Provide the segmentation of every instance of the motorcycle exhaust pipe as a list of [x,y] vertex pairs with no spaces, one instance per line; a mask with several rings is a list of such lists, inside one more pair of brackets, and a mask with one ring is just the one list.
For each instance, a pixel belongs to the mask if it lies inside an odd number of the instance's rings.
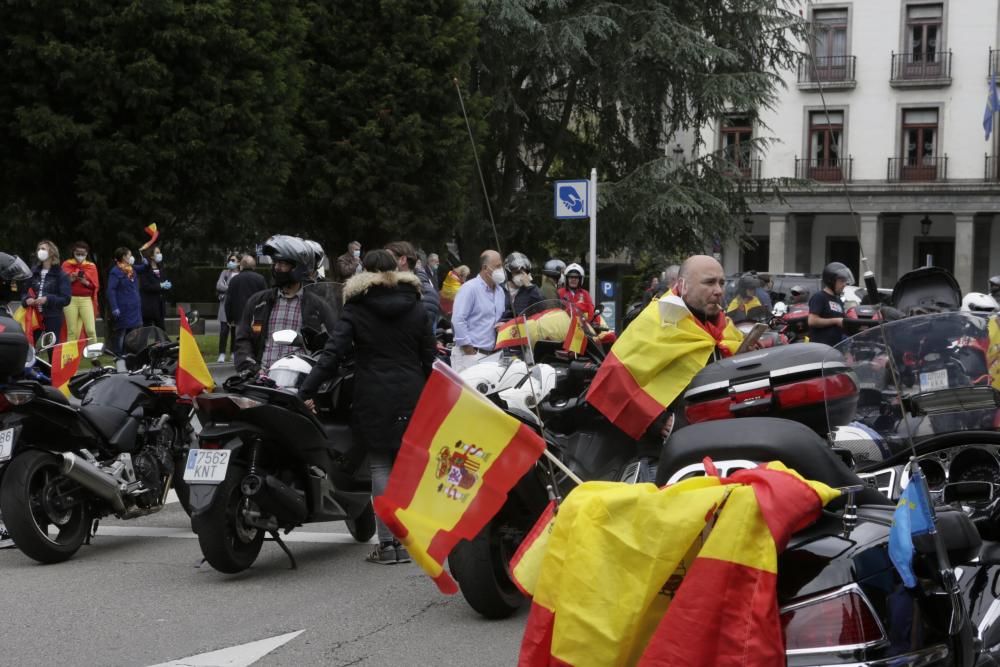
[[285,484],[272,475],[261,476],[256,474],[247,476],[241,483],[241,490],[243,494],[255,502],[261,509],[285,522],[303,523],[308,516],[308,509],[304,493],[299,492]]
[[87,490],[110,503],[117,513],[123,513],[126,509],[118,484],[111,476],[103,472],[100,468],[70,452],[62,453],[61,473]]

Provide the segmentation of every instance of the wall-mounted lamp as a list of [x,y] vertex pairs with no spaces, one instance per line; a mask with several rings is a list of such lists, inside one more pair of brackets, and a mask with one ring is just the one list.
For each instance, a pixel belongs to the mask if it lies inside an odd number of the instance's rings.
[[926,215],[920,220],[921,232],[922,236],[928,236],[930,229],[932,225],[932,220]]
[[754,227],[754,222],[750,217],[746,217],[743,222],[745,228],[745,232],[748,236],[752,235]]

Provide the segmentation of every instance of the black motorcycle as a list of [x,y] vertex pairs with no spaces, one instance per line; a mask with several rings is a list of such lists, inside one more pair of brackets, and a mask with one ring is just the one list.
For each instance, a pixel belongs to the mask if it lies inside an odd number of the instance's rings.
[[[354,441],[349,423],[354,373],[348,364],[337,377],[321,386],[315,400],[317,412],[310,411],[296,392],[315,363],[316,355],[305,350],[279,359],[261,376],[237,376],[226,381],[224,393],[204,394],[195,399],[202,427],[197,448],[189,451],[183,474],[190,491],[191,523],[207,563],[223,573],[238,573],[250,567],[257,558],[267,534],[285,551],[295,568],[295,559],[278,534],[307,523],[343,520],[357,542],[367,542],[377,530],[371,500],[371,482],[364,446]],[[325,334],[300,338],[300,332],[280,331],[273,334],[275,340],[288,344],[296,341],[314,351],[322,348]],[[339,287],[328,282],[307,286],[334,304],[340,304]]]
[[[76,376],[70,386],[84,397],[74,406],[59,390],[34,380],[8,380],[0,392],[0,511],[15,545],[31,558],[47,564],[67,560],[96,532],[98,519],[110,515],[126,520],[162,510],[193,434],[190,403],[179,399],[174,379],[178,347],[159,329],[144,327],[126,336],[123,362],[134,369],[120,372],[104,366]],[[104,347],[99,344],[87,347],[85,357],[100,357]],[[178,497],[186,508],[186,492],[178,486]]]

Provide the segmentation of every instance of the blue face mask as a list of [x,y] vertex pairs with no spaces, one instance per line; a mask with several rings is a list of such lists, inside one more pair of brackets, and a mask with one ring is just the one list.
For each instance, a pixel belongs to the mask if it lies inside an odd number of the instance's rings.
[[237,263],[234,261],[229,261],[227,264],[227,268],[231,270],[233,270],[237,268]]

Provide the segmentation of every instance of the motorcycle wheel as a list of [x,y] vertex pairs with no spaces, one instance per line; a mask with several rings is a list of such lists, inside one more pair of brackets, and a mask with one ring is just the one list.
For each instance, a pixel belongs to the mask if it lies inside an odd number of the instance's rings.
[[372,504],[370,502],[356,519],[345,519],[345,523],[351,535],[357,542],[364,543],[369,541],[376,532],[376,520]]
[[[4,475],[0,490],[0,511],[7,529],[15,544],[24,554],[41,563],[50,564],[64,561],[73,556],[86,539],[91,525],[91,512],[86,500],[86,492],[61,473],[59,457],[35,450],[30,450],[13,459]],[[49,527],[55,528],[55,535],[49,535]]]
[[215,499],[207,511],[196,519],[196,530],[203,555],[208,563],[215,569],[223,573],[232,574],[244,571],[254,563],[261,550],[265,535],[263,530],[247,525],[243,520],[242,514],[243,504],[251,502],[241,493],[240,483],[246,472],[241,466],[231,465],[224,480],[217,491]]
[[473,540],[460,542],[450,554],[448,560],[451,573],[458,583],[464,598],[476,612],[488,619],[501,619],[509,617],[524,604],[525,599],[511,579],[509,573],[509,563],[518,546],[506,535],[508,527],[504,522],[493,519]]

